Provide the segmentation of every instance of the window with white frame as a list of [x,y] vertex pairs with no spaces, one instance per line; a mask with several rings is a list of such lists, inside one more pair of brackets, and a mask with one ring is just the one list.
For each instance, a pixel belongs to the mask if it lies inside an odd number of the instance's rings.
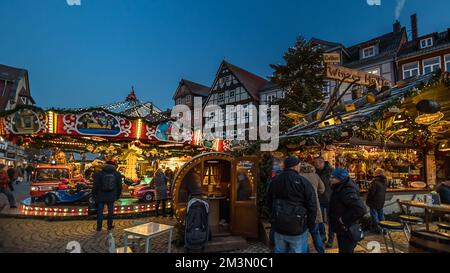
[[191,95],[187,95],[185,99],[186,104],[190,103],[191,101]]
[[268,94],[266,97],[266,101],[268,104],[274,102],[277,98],[276,94]]
[[420,74],[419,67],[419,63],[417,62],[413,62],[415,63],[410,63],[403,65],[403,79],[405,79],[416,76]]
[[179,97],[176,101],[177,106],[178,105],[182,104],[182,99],[180,98]]
[[229,96],[230,98],[234,98],[235,96],[235,90],[231,90],[230,92],[229,90]]
[[421,49],[433,46],[433,38],[431,37],[428,38],[420,40],[420,47]]
[[375,46],[369,46],[371,47],[364,48],[362,51],[362,57],[363,59],[368,58],[374,56],[375,56]]
[[445,64],[445,68],[447,72],[450,72],[450,53],[449,55],[447,55],[444,57],[445,59],[444,58],[445,62],[444,60]]
[[425,74],[433,72],[440,68],[440,57],[435,57],[423,61],[423,73]]
[[224,94],[223,93],[219,93],[218,96],[218,101],[223,101],[224,99]]

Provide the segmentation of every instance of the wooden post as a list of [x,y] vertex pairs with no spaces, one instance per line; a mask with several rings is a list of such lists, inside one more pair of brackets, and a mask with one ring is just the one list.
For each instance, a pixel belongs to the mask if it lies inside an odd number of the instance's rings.
[[434,150],[428,150],[428,151],[425,158],[426,158],[426,182],[428,185],[429,186],[436,186],[436,160]]

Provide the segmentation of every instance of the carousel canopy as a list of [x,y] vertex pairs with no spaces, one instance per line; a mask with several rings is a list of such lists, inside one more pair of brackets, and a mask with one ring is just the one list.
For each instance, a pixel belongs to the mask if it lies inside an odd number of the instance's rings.
[[142,118],[150,122],[158,122],[165,121],[169,119],[168,115],[159,108],[149,101],[145,102],[141,101],[137,96],[135,92],[134,87],[132,87],[130,92],[126,98],[122,101],[109,104],[102,105],[86,108],[67,109],[67,110],[80,111],[91,109],[93,108],[106,110],[111,112],[129,117],[136,118]]
[[[425,123],[421,125],[427,125],[430,131],[435,130],[439,138],[447,138],[450,133],[450,90],[448,86],[449,80],[449,74],[435,73],[425,75],[418,76],[397,84],[392,88],[386,90],[370,92],[366,95],[347,103],[334,106],[330,112],[324,116],[319,115],[323,112],[323,107],[316,110],[306,115],[301,123],[289,129],[281,138],[286,139],[299,137],[300,138],[314,138],[335,133],[342,137],[344,132],[349,137],[353,136],[347,132],[352,132],[371,125],[377,121],[398,115],[399,118],[403,112],[412,117],[416,118],[415,122],[420,123],[419,118],[423,117]],[[428,107],[428,110],[436,113],[430,114],[420,113],[416,106],[421,101],[420,109]],[[395,119],[394,123],[400,123],[404,121]],[[379,128],[382,130],[389,128]],[[422,100],[431,100],[425,102]]]

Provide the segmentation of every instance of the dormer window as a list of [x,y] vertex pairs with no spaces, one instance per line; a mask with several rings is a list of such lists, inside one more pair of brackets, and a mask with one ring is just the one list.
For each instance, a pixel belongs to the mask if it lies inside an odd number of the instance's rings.
[[364,48],[362,51],[362,58],[364,59],[375,56],[375,46],[369,46],[371,47]]
[[420,40],[420,48],[422,49],[427,48],[433,46],[433,38],[431,37],[428,38]]

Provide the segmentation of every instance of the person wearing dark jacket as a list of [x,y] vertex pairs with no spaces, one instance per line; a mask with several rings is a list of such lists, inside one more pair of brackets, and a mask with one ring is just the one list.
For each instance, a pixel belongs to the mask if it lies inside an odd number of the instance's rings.
[[168,198],[167,189],[168,178],[166,176],[162,170],[163,169],[158,169],[152,181],[154,183],[155,189],[156,211],[156,215],[158,218],[159,214],[159,208],[162,202],[162,216],[166,218],[166,202]]
[[358,223],[366,213],[366,208],[359,194],[359,187],[350,179],[348,171],[337,167],[332,174],[330,180],[333,190],[330,199],[330,220],[337,235],[339,253],[353,253],[356,246],[357,242],[352,239],[349,230],[350,227]]
[[8,186],[11,191],[14,191],[13,183],[16,181],[16,177],[17,177],[16,173],[16,169],[12,166],[11,166],[7,169],[7,173],[9,180]]
[[379,225],[379,222],[384,220],[384,212],[383,210],[385,201],[386,191],[387,186],[386,183],[386,178],[384,175],[384,170],[379,168],[374,173],[374,178],[369,188],[366,200],[366,204],[370,209],[370,216],[371,214],[373,228],[375,233],[381,233],[381,229]]
[[[334,234],[333,227],[330,223],[329,218],[329,206],[330,198],[332,191],[330,180],[331,174],[334,170],[330,163],[322,157],[318,157],[314,159],[314,165],[316,172],[319,176],[325,186],[325,190],[324,193],[319,195],[319,200],[323,219],[323,223],[319,224],[318,228],[323,241],[327,241],[325,245],[326,247],[331,248],[333,244],[334,238]],[[328,223],[328,241],[327,239],[325,228],[325,223]]]
[[444,204],[450,204],[450,181],[443,181],[445,182],[441,182],[436,189],[440,197],[441,203]]
[[312,185],[303,177],[299,175],[301,161],[295,157],[290,157],[285,160],[285,167],[282,173],[279,175],[270,183],[267,198],[267,206],[272,209],[272,226],[274,232],[275,253],[304,253],[308,252],[308,230],[314,229],[316,220],[317,208],[315,192]]
[[115,201],[119,199],[121,195],[122,191],[122,178],[120,173],[116,170],[117,166],[113,161],[107,161],[102,170],[95,176],[92,193],[94,199],[97,205],[97,231],[102,231],[103,212],[105,204],[106,204],[108,208],[107,221],[107,225],[108,231],[113,230],[113,221],[114,205]]

